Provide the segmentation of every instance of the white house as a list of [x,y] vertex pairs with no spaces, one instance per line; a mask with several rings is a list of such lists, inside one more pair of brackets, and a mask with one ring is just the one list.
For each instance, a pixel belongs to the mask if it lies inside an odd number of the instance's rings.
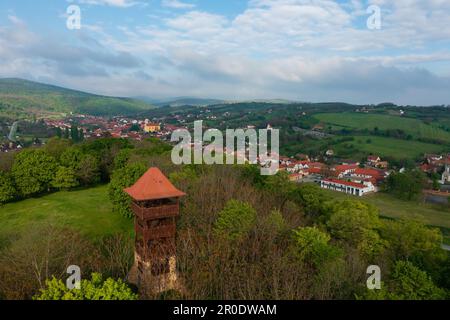
[[345,193],[357,196],[362,196],[368,193],[376,191],[374,185],[370,182],[359,183],[342,180],[334,179],[326,179],[321,181],[321,188],[322,188]]

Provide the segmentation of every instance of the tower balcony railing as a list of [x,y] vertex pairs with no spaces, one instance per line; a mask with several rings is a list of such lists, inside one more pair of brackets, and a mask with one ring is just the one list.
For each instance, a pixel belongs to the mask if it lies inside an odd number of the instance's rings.
[[167,205],[160,206],[156,207],[149,207],[149,208],[141,206],[137,202],[132,202],[132,209],[136,216],[143,220],[148,220],[159,219],[164,218],[175,217],[179,215],[179,205],[178,203]]
[[156,239],[175,237],[176,231],[176,226],[175,224],[171,224],[162,226],[147,228],[143,228],[138,224],[135,225],[135,230],[137,234],[142,234],[144,238],[144,239],[149,240],[158,240]]

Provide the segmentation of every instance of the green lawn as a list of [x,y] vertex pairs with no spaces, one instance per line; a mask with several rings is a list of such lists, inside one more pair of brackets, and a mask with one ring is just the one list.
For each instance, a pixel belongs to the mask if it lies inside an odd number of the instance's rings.
[[444,148],[440,145],[424,143],[416,141],[404,140],[375,136],[352,136],[356,140],[333,145],[333,149],[338,153],[336,154],[344,156],[357,154],[359,157],[364,153],[370,153],[377,154],[383,157],[387,156],[399,159],[410,158],[415,158],[426,153],[440,153]]
[[117,214],[112,213],[111,203],[108,198],[106,185],[79,191],[65,192],[60,192],[34,199],[29,199],[18,202],[5,205],[0,207],[0,238],[22,233],[40,224],[46,224],[51,223],[57,226],[63,226],[75,229],[87,236],[94,239],[102,236],[119,232],[132,232],[133,222]]
[[410,218],[419,220],[428,225],[441,228],[444,234],[446,243],[450,245],[450,210],[442,206],[426,203],[411,201],[403,201],[385,193],[378,193],[372,194],[362,197],[357,197],[329,190],[322,190],[335,199],[344,199],[348,198],[361,200],[361,201],[375,205],[380,211],[380,215],[385,217],[397,219],[400,218]]
[[336,129],[348,128],[351,129],[367,129],[372,130],[377,126],[380,130],[395,129],[400,129],[407,133],[412,135],[417,138],[419,137],[442,140],[446,141],[450,141],[450,133],[431,125],[426,124],[420,120],[391,115],[374,114],[370,114],[350,112],[345,112],[343,113],[325,113],[313,115],[315,118],[331,126]]

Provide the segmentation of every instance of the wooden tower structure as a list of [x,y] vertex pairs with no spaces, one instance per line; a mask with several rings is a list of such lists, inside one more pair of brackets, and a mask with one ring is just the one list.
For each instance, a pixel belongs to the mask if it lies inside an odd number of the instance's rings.
[[132,199],[132,207],[135,217],[135,263],[129,277],[130,282],[134,282],[138,287],[151,285],[153,291],[160,292],[172,289],[177,289],[176,254],[176,219],[179,215],[179,199],[186,194],[176,188],[164,175],[158,168],[150,168],[134,185],[124,190]]

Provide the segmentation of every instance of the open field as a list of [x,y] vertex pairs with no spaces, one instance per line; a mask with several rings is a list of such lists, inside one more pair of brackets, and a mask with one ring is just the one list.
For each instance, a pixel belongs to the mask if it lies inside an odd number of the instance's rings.
[[431,125],[426,124],[420,120],[398,116],[390,115],[345,112],[343,113],[325,113],[313,115],[315,118],[329,125],[335,129],[343,129],[343,128],[364,130],[363,129],[373,130],[376,126],[379,130],[400,129],[416,138],[425,138],[450,141],[450,133]]
[[444,147],[439,145],[424,143],[416,141],[374,136],[353,136],[355,140],[341,143],[332,146],[338,155],[343,155],[359,153],[360,158],[365,153],[370,153],[377,154],[383,157],[391,157],[399,159],[412,158],[423,155],[425,153],[437,153],[444,151]]
[[361,200],[361,201],[375,205],[380,211],[380,215],[385,217],[397,219],[400,218],[410,218],[419,220],[428,225],[438,227],[442,229],[445,238],[444,240],[446,244],[450,244],[450,210],[442,206],[419,202],[409,201],[404,201],[396,198],[388,194],[382,193],[377,193],[365,196],[366,197],[355,197],[344,193],[327,190],[322,190],[335,199],[344,199],[348,198]]
[[16,235],[26,231],[40,224],[55,224],[53,225],[72,228],[89,237],[94,239],[102,236],[119,232],[132,232],[133,221],[126,219],[119,215],[112,213],[111,206],[107,193],[107,185],[78,191],[66,192],[60,192],[39,198],[25,200],[15,203],[11,203],[0,207],[0,239],[12,235]]

